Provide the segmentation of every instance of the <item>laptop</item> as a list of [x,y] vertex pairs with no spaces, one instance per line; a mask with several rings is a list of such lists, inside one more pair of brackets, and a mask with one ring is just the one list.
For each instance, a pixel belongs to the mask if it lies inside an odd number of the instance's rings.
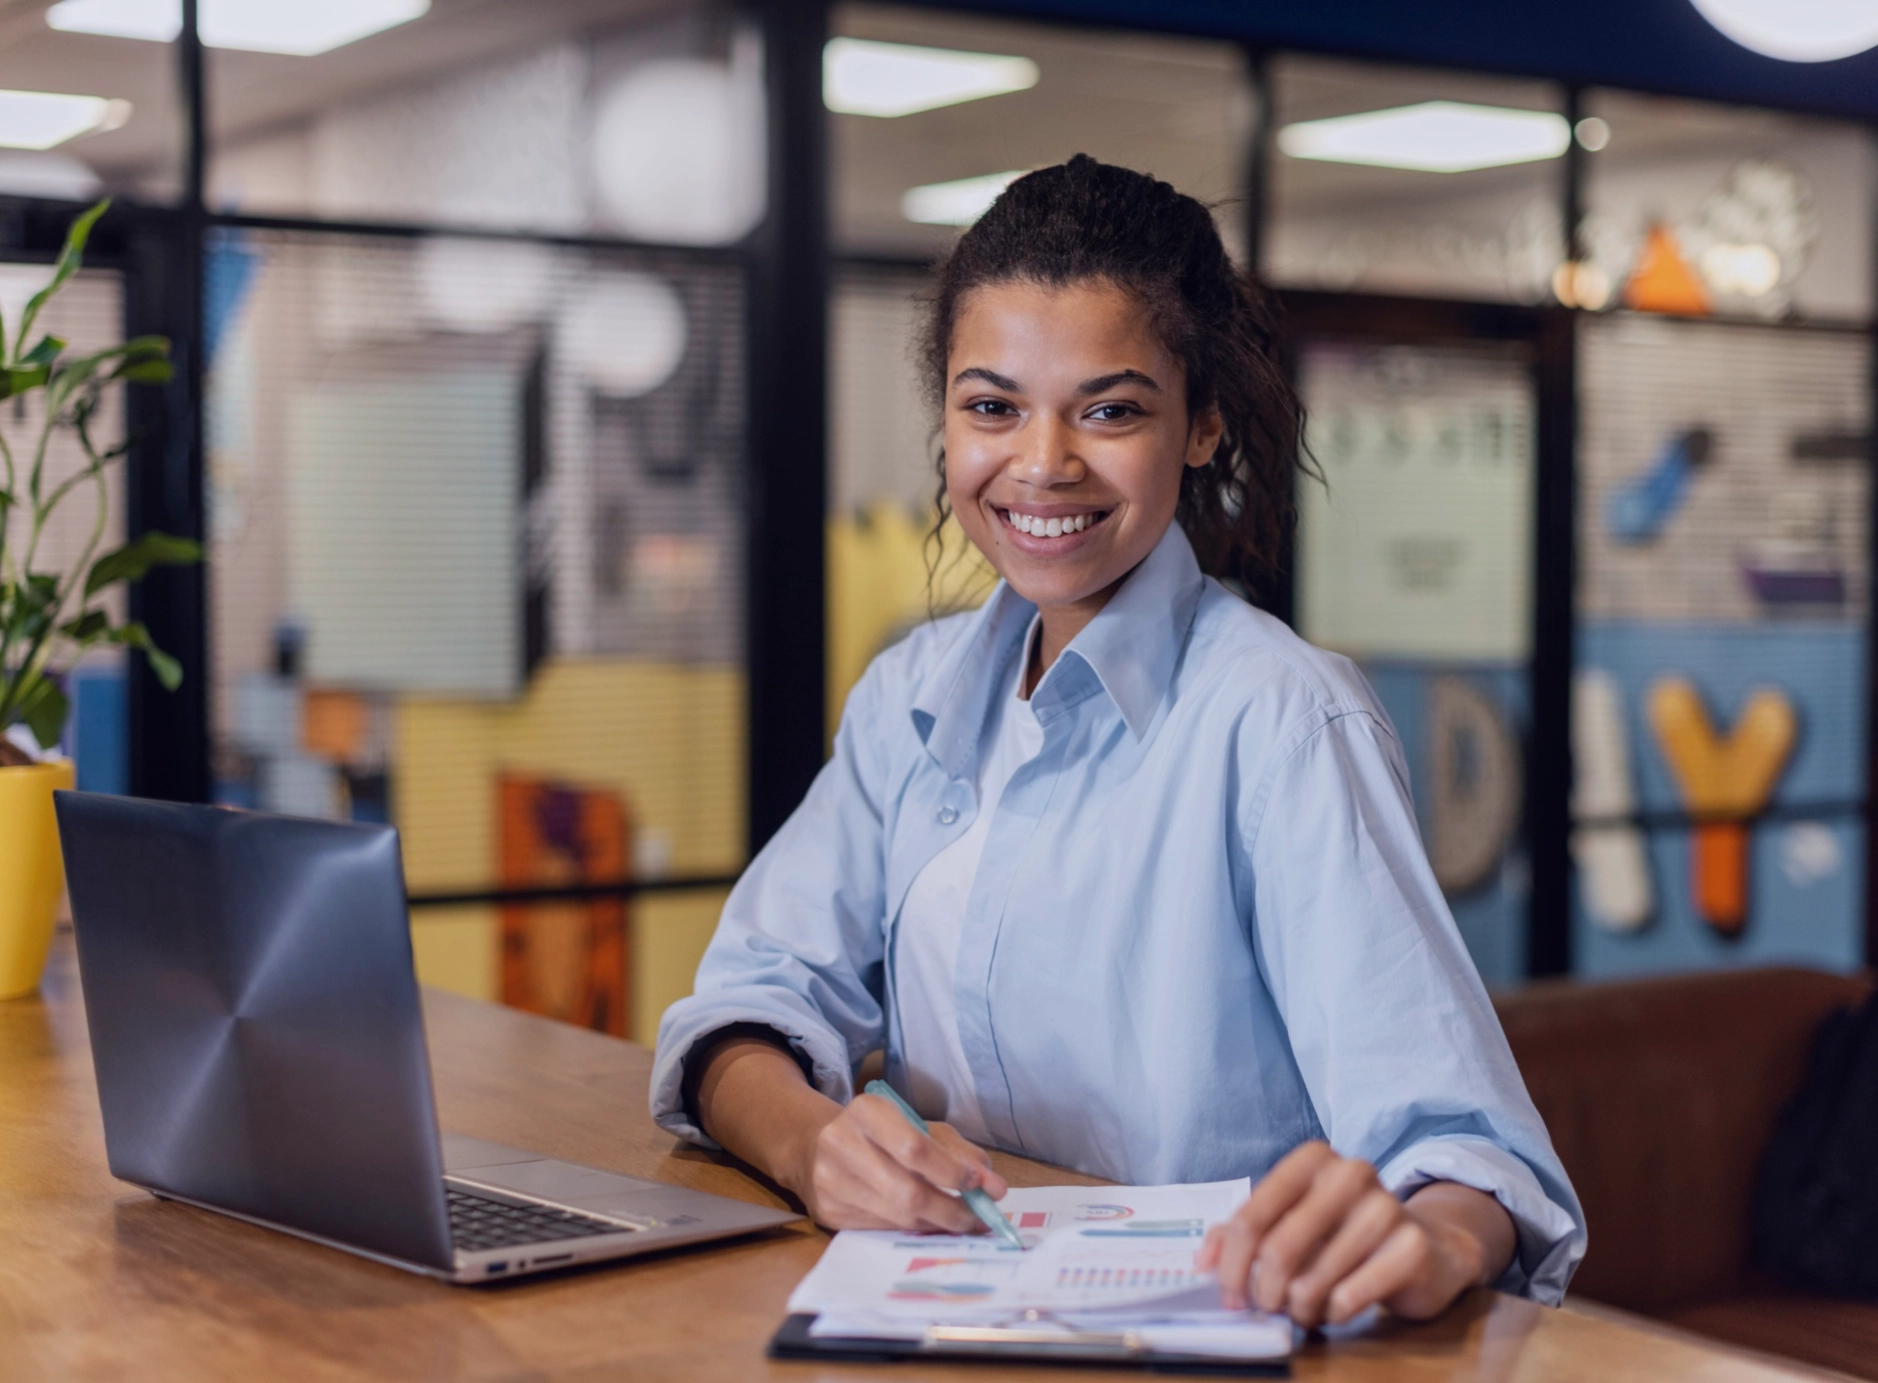
[[482,1283],[749,1233],[800,1219],[798,1215],[564,1162],[481,1139],[439,1135],[409,934],[398,832],[387,826],[314,820],[62,791],[55,795],[110,1168],[114,1176],[151,1192],[454,1283]]

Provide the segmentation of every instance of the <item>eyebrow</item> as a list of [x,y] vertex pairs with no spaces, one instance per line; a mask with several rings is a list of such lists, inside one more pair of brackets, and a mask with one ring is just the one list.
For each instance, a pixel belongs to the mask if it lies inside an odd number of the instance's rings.
[[981,380],[996,388],[1010,392],[1020,392],[1020,385],[1014,380],[983,367],[968,367],[957,374],[952,381],[954,385],[973,379]]
[[[1160,386],[1152,377],[1140,371],[1130,368],[1086,380],[1077,387],[1077,394],[1085,396],[1099,394],[1122,383],[1135,383],[1159,392]],[[1021,387],[1017,381],[983,367],[968,367],[953,378],[954,385],[970,380],[981,380],[996,388],[1011,392],[1021,392]]]
[[1122,383],[1136,383],[1158,392],[1161,388],[1152,377],[1140,371],[1130,368],[1087,380],[1078,386],[1077,392],[1084,396],[1102,393]]

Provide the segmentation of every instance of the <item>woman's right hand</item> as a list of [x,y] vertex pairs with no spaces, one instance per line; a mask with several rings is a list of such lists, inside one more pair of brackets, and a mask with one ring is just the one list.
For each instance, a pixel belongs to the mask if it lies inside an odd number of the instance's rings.
[[955,1192],[981,1187],[996,1200],[1007,1194],[1008,1186],[992,1168],[988,1155],[944,1123],[931,1123],[927,1134],[915,1129],[890,1101],[863,1093],[829,1117],[809,1141],[801,1165],[788,1180],[815,1221],[831,1229],[880,1229],[957,1234],[984,1232],[984,1226]]

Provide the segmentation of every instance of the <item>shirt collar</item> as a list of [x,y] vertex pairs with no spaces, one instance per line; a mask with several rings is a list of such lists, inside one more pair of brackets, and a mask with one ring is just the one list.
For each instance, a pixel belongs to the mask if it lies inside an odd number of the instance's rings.
[[[1098,615],[1075,638],[1033,694],[1033,705],[1042,717],[1054,707],[1078,700],[1088,676],[1108,695],[1137,739],[1144,735],[1168,689],[1205,583],[1187,538],[1176,521]],[[1003,685],[1002,671],[1019,646],[1037,609],[1001,580],[962,637],[919,685],[911,715],[928,751],[953,778],[974,766],[980,737],[991,702]]]

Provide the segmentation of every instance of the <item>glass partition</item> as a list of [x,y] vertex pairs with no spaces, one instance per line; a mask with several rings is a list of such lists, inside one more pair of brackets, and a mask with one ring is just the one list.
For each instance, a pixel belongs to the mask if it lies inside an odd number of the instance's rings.
[[106,194],[152,203],[173,203],[182,195],[185,125],[173,31],[148,39],[119,36],[88,22],[102,7],[93,0],[64,0],[60,3],[8,7],[0,21],[0,195],[85,202]]
[[1863,952],[1871,393],[1871,344],[1865,333],[1666,320],[1625,313],[1585,322],[1580,339],[1579,575],[1574,741],[1577,881],[1573,946],[1578,973],[1601,976],[1743,964],[1794,963],[1850,969]]
[[1522,344],[1407,344],[1308,339],[1300,343],[1299,379],[1309,414],[1307,445],[1324,478],[1301,481],[1296,589],[1297,627],[1312,642],[1354,657],[1374,686],[1400,737],[1430,861],[1476,963],[1489,983],[1512,983],[1525,975],[1528,874],[1521,818],[1525,743],[1530,714],[1532,535],[1537,415],[1530,361]]
[[1585,307],[1625,307],[1682,315],[1863,321],[1872,313],[1874,147],[1871,132],[1849,123],[1626,93],[1594,91],[1584,103],[1596,150],[1586,157],[1586,215],[1580,235],[1592,278]]
[[1275,284],[1293,287],[1531,303],[1547,302],[1564,247],[1560,210],[1568,132],[1557,87],[1544,83],[1284,54],[1269,64],[1274,132],[1270,169],[1270,218],[1263,240],[1263,272]]
[[[840,252],[931,258],[1019,172],[1064,161],[1078,152],[1155,174],[1218,208],[1227,243],[1237,251],[1244,242],[1243,175],[1253,104],[1242,53],[1235,45],[1102,30],[1022,24],[981,16],[871,5],[838,7],[826,68],[826,92],[831,111],[834,239]],[[952,84],[924,75],[934,62],[964,69]]]
[[[225,285],[210,355],[209,432],[216,782],[222,801],[299,814],[396,821],[403,836],[408,886],[417,898],[730,875],[743,863],[742,279],[734,266],[670,253],[565,248],[523,241],[228,229],[211,241],[210,278]],[[413,913],[421,973],[498,998],[499,961],[515,948],[499,906],[474,903]],[[605,944],[696,949],[716,919],[707,894],[625,904]],[[642,1037],[680,988],[622,1009],[613,985],[607,1024]],[[560,956],[585,902],[542,926],[548,951]],[[650,942],[622,919],[676,917]],[[630,976],[676,974],[646,961]]]
[[525,230],[690,245],[729,245],[741,240],[762,218],[764,198],[763,55],[755,30],[721,6],[689,3],[653,13],[556,4],[465,6],[437,4],[413,18],[308,52],[232,43],[209,53],[209,107],[215,141],[208,199],[217,211],[354,221]]

